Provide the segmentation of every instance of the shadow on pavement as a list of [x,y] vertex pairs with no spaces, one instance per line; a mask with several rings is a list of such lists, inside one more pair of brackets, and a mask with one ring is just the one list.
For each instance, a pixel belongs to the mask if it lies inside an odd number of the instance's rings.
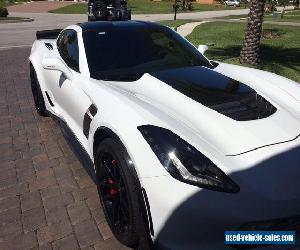
[[[211,249],[219,250],[224,241],[224,231],[237,230],[279,231],[284,230],[296,230],[296,246],[283,245],[266,247],[257,249],[300,249],[300,146],[285,152],[274,156],[244,171],[236,172],[230,176],[234,181],[240,185],[241,191],[237,194],[230,194],[205,190],[200,191],[176,208],[157,237],[159,243],[169,242],[181,249],[185,249],[184,245],[194,245],[196,250],[202,245],[204,250]],[[234,249],[224,245],[224,249]],[[218,242],[220,245],[213,245]]]

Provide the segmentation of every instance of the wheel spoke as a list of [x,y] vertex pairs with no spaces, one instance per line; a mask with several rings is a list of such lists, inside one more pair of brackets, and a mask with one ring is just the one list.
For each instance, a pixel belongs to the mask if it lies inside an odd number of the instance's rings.
[[106,211],[110,221],[114,226],[120,233],[125,231],[128,227],[129,219],[129,209],[126,189],[121,171],[121,167],[112,154],[108,152],[104,152],[101,158],[102,167],[99,173],[99,186],[101,193],[102,199],[104,203]]
[[106,171],[107,176],[112,176],[112,172],[109,167],[107,163],[106,159],[102,160],[102,162],[104,167],[105,173]]

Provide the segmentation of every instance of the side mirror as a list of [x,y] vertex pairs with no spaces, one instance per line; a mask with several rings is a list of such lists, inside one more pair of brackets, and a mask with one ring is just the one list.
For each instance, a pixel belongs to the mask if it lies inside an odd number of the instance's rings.
[[198,47],[198,51],[202,53],[202,54],[206,53],[204,52],[208,50],[208,46],[206,45],[199,45]]
[[47,57],[43,59],[42,64],[42,65],[44,69],[53,70],[59,71],[63,73],[66,78],[66,79],[71,80],[73,79],[73,75],[71,71],[70,71],[62,60],[58,58],[54,57]]

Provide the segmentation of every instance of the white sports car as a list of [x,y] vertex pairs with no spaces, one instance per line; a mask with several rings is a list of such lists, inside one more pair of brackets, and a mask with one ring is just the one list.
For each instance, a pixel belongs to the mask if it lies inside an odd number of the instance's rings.
[[108,222],[116,238],[125,245],[145,249],[155,246],[164,249],[233,249],[228,245],[224,245],[224,230],[300,230],[300,86],[295,82],[271,73],[244,67],[210,61],[198,49],[174,31],[162,25],[139,21],[122,22],[97,22],[72,25],[63,30],[37,32],[37,39],[33,44],[29,60],[32,90],[37,112],[43,116],[49,115],[67,126],[93,164],[89,172],[95,177],[101,202]]

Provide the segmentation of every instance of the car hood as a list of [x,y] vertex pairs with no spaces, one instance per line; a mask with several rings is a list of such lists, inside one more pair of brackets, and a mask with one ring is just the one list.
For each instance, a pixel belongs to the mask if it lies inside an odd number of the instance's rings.
[[[198,66],[185,68],[166,70],[145,74],[138,80],[134,82],[113,82],[115,86],[134,95],[141,100],[150,104],[174,119],[188,127],[193,131],[196,138],[191,138],[192,141],[197,141],[197,137],[208,143],[221,153],[225,155],[237,155],[270,145],[287,142],[296,139],[300,133],[300,115],[290,111],[287,107],[291,106],[300,111],[300,103],[293,99],[285,92],[269,84],[267,80],[260,77],[251,77],[246,74],[230,76],[230,71],[226,66],[222,73],[222,67],[214,70]],[[256,71],[250,71],[252,76]],[[179,136],[186,137],[179,132]],[[263,89],[260,85],[266,85]]]

